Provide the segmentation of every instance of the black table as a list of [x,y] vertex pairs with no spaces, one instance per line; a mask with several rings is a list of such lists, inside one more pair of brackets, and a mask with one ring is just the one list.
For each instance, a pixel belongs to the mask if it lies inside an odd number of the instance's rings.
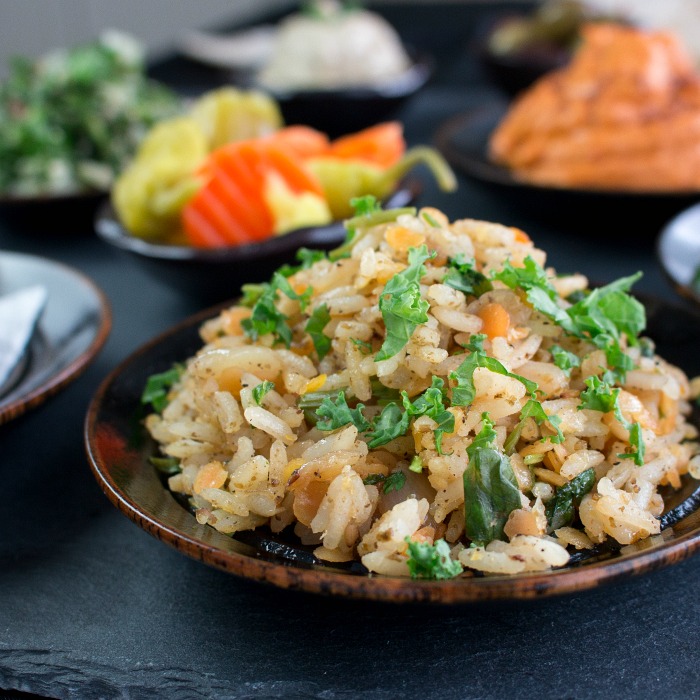
[[[83,270],[105,291],[113,307],[113,331],[104,349],[84,375],[44,405],[0,429],[2,501],[0,508],[0,688],[54,698],[316,698],[391,697],[490,698],[694,697],[698,694],[700,605],[693,589],[700,573],[700,558],[599,590],[539,602],[451,608],[382,605],[294,593],[239,579],[190,560],[141,531],[109,504],[92,477],[84,454],[82,428],[88,403],[101,379],[139,345],[199,308],[198,301],[181,297],[97,239],[90,230],[74,231],[71,221],[59,221],[42,235],[28,235],[4,226],[0,231],[1,248],[51,257]],[[437,125],[455,113],[498,97],[481,74],[470,43],[484,16],[485,7],[431,4],[418,7],[380,6],[409,41],[435,53],[439,66],[433,82],[401,112],[409,143],[429,142]],[[634,243],[616,238],[614,222],[607,222],[608,233],[593,239],[552,228],[461,179],[458,194],[444,196],[428,183],[419,203],[438,206],[453,218],[467,216],[520,225],[549,253],[549,262],[562,271],[578,270],[601,282],[642,270],[646,274],[636,289],[670,299],[674,297],[655,260],[651,236]],[[176,60],[158,67],[161,76],[180,86],[198,75],[206,89],[207,72],[178,70]]]

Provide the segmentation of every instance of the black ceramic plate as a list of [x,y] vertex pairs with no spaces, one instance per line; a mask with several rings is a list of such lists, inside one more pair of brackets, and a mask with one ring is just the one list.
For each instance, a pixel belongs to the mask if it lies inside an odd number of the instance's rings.
[[105,296],[91,280],[72,268],[44,258],[21,254],[1,252],[0,257],[0,296],[37,284],[47,289],[47,303],[30,346],[24,369],[12,388],[0,397],[0,425],[38,405],[57,392],[82,372],[104,344],[111,327],[111,313]]
[[[274,536],[262,528],[230,538],[207,526],[199,525],[193,515],[171,495],[147,458],[156,454],[154,442],[147,438],[140,423],[139,397],[148,377],[190,357],[201,345],[197,332],[202,321],[214,315],[217,309],[209,309],[191,318],[140,349],[105,379],[91,402],[85,424],[86,449],[96,479],[114,505],[146,531],[189,556],[236,575],[284,587],[332,595],[397,602],[417,601],[447,603],[472,602],[500,599],[520,599],[556,595],[589,588],[678,562],[700,547],[700,490],[696,492],[697,482],[688,481],[682,489],[669,497],[661,535],[620,550],[604,549],[586,557],[577,556],[567,568],[551,572],[510,576],[465,576],[445,581],[419,581],[406,578],[370,576],[360,564],[341,565],[318,562],[307,548],[281,536]],[[656,340],[659,352],[692,375],[700,371],[700,315],[650,299],[646,302],[650,335]]]
[[696,204],[675,217],[664,227],[657,242],[657,254],[662,267],[676,289],[680,294],[700,305],[700,204]]
[[[214,303],[238,296],[241,283],[266,281],[283,263],[293,263],[296,251],[301,247],[331,249],[341,244],[345,237],[345,229],[341,221],[324,226],[301,229],[254,244],[212,249],[197,248],[190,246],[153,243],[131,235],[122,225],[110,203],[105,203],[98,212],[95,224],[96,231],[104,241],[129,254],[165,283],[182,293],[207,303]],[[414,201],[421,189],[420,180],[411,178],[405,181],[385,202],[385,208],[402,207]]]
[[694,203],[700,198],[700,192],[693,191],[675,192],[642,192],[565,188],[531,184],[518,179],[508,169],[492,163],[487,154],[489,137],[505,114],[507,106],[500,102],[455,116],[440,127],[435,136],[437,146],[449,161],[473,180],[496,195],[520,206],[533,216],[560,224],[567,230],[583,230],[592,236],[611,235],[624,239],[635,240],[655,237],[661,227],[671,216]]

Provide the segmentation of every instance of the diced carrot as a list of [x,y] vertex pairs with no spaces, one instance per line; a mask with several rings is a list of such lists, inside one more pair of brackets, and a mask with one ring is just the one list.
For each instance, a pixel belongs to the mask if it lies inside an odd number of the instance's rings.
[[434,542],[435,534],[435,529],[431,526],[426,526],[419,529],[410,537],[413,542],[427,542],[431,544]]
[[402,125],[397,120],[376,125],[352,134],[341,137],[330,143],[329,155],[344,159],[354,159],[366,161],[385,168],[389,167],[398,161],[405,151],[405,144]]
[[510,316],[507,310],[501,304],[495,303],[488,303],[477,312],[478,316],[482,319],[483,323],[481,332],[485,334],[491,339],[506,336],[510,326]]
[[404,252],[413,247],[417,247],[421,245],[425,242],[425,235],[400,225],[393,225],[388,227],[385,233],[385,238],[387,242],[392,248],[398,252]]
[[303,479],[299,479],[290,486],[295,494],[293,505],[293,510],[296,517],[302,524],[309,525],[317,513],[321,503],[328,489],[329,483],[325,481],[315,480],[303,481],[303,488],[296,487]]
[[212,461],[203,466],[198,472],[193,485],[194,493],[199,494],[203,489],[210,488],[221,488],[224,484],[228,476],[228,472],[223,467],[222,463],[217,461]]
[[512,229],[514,233],[515,242],[520,243],[531,243],[531,239],[525,232],[520,229],[513,227]]
[[253,311],[250,308],[239,306],[226,310],[222,312],[222,323],[224,332],[228,334],[237,336],[243,334],[243,330],[241,323],[243,320],[250,317]]
[[330,143],[328,136],[324,133],[310,127],[301,125],[292,125],[279,130],[270,135],[268,139],[291,150],[295,155],[304,159],[319,156],[326,153],[329,149]]

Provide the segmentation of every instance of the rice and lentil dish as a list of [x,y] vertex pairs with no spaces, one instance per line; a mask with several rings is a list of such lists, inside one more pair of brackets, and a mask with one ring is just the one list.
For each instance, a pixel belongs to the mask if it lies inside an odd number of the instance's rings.
[[276,533],[288,528],[323,561],[338,562],[359,559],[371,573],[441,579],[458,575],[465,569],[506,575],[565,566],[574,551],[589,549],[609,539],[624,545],[658,534],[664,504],[659,488],[680,486],[682,475],[700,473],[696,428],[688,423],[690,388],[685,374],[656,355],[651,340],[640,336],[645,326],[644,307],[628,293],[638,274],[590,291],[582,274],[560,276],[545,266],[545,253],[517,228],[468,219],[451,222],[437,209],[380,211],[368,200],[358,202],[359,215],[347,222],[349,242],[330,254],[301,250],[298,267],[281,269],[267,285],[247,285],[242,303],[227,309],[200,327],[204,346],[184,366],[151,378],[143,398],[157,407],[145,424],[176,473],[168,478],[171,491],[188,496],[198,521],[227,534],[267,526]]

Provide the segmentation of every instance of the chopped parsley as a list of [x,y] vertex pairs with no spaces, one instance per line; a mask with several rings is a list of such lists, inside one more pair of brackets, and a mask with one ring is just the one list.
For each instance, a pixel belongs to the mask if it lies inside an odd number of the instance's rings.
[[482,416],[483,428],[467,448],[468,464],[463,476],[464,488],[465,530],[468,538],[477,545],[482,545],[497,539],[504,539],[503,529],[511,512],[521,507],[520,492],[513,468],[507,455],[499,451],[496,446],[496,433],[486,412]]
[[252,394],[254,401],[255,399],[256,404],[260,405],[265,395],[271,390],[275,388],[275,386],[273,382],[266,380],[255,386],[252,390]]
[[514,451],[526,422],[528,418],[533,418],[539,427],[546,422],[556,433],[555,435],[547,436],[542,440],[549,440],[554,443],[559,443],[563,442],[564,438],[563,434],[559,427],[561,420],[559,416],[553,415],[551,416],[547,415],[541,403],[534,399],[529,399],[521,411],[519,418],[519,422],[504,442],[504,452],[508,455],[512,454]]
[[632,458],[637,466],[644,465],[645,446],[639,423],[628,422],[624,417],[618,402],[620,388],[614,388],[605,380],[593,375],[583,380],[588,388],[580,393],[580,399],[579,410],[584,409],[596,410],[605,413],[613,412],[616,418],[629,432],[629,442],[635,452],[617,454],[622,458]]
[[537,310],[554,321],[568,334],[592,342],[599,348],[604,350],[611,374],[607,378],[617,382],[623,383],[626,372],[633,367],[633,363],[623,350],[621,344],[623,336],[631,346],[638,343],[638,336],[646,327],[646,316],[644,306],[627,292],[641,276],[641,272],[617,280],[603,287],[597,288],[584,295],[567,310],[559,306],[557,292],[547,278],[546,273],[531,257],[527,257],[522,268],[512,266],[511,262],[506,262],[502,271],[492,276],[512,289],[524,288],[529,303]]
[[305,308],[313,291],[310,286],[301,294],[295,293],[286,277],[275,271],[271,282],[264,284],[252,307],[252,313],[250,317],[242,320],[241,325],[246,335],[254,341],[265,335],[272,333],[276,341],[290,347],[292,339],[292,331],[286,322],[288,317],[278,310],[275,303],[279,292],[283,293],[291,299],[299,301],[302,312]]
[[444,539],[439,539],[433,544],[425,542],[416,542],[407,537],[406,541],[408,545],[407,551],[409,572],[413,579],[431,579],[442,580],[452,578],[462,573],[463,569],[462,565],[457,561],[452,560],[449,546]]
[[181,472],[180,459],[173,457],[154,457],[149,457],[148,461],[154,466],[159,473],[167,476],[171,476]]
[[573,523],[575,513],[575,507],[579,506],[583,498],[594,486],[596,479],[595,471],[592,467],[582,472],[568,482],[557,489],[554,497],[548,503],[545,510],[548,521],[550,532]]
[[431,386],[412,402],[406,392],[401,392],[401,406],[395,401],[390,401],[370,423],[364,415],[364,404],[359,404],[353,409],[348,405],[343,390],[331,396],[324,396],[315,413],[316,427],[325,431],[335,430],[350,424],[355,425],[359,432],[364,432],[368,441],[368,448],[374,449],[406,434],[410,426],[411,419],[426,415],[436,422],[435,437],[436,449],[441,453],[442,434],[454,432],[454,415],[445,407],[446,393],[443,379],[433,376]]
[[298,265],[290,265],[286,264],[280,267],[277,272],[287,278],[299,271],[308,269],[316,262],[327,259],[326,253],[321,250],[314,250],[303,247],[297,250],[295,257],[300,264]]
[[462,253],[448,260],[448,271],[441,282],[468,295],[479,296],[493,289],[491,281],[482,273],[475,269],[473,261],[466,260],[464,254]]
[[361,433],[370,428],[370,424],[362,413],[364,405],[360,403],[356,408],[350,408],[347,403],[344,391],[339,391],[334,398],[324,398],[316,411],[316,415],[318,419],[316,426],[319,430],[328,431],[335,430],[350,424],[355,425]]
[[184,370],[182,365],[176,364],[170,369],[164,372],[151,375],[148,379],[141,396],[141,404],[146,405],[150,404],[157,413],[162,413],[168,404],[168,395],[171,388],[180,378]]
[[399,208],[387,210],[382,210],[380,202],[371,194],[349,200],[354,209],[354,216],[344,222],[347,233],[343,244],[329,253],[329,260],[334,261],[349,256],[352,248],[359,240],[357,232],[358,227],[364,229],[361,235],[365,235],[371,227],[396,220],[399,216],[404,214],[415,215],[416,209],[412,207]]
[[429,303],[421,298],[420,279],[425,273],[424,262],[431,257],[426,246],[422,245],[418,248],[410,248],[408,254],[409,266],[393,276],[387,283],[379,299],[379,308],[382,314],[386,331],[386,337],[375,360],[380,361],[393,357],[406,345],[418,325],[427,322]]
[[581,360],[576,354],[566,350],[557,344],[554,344],[549,348],[554,364],[565,372],[567,376],[570,376],[572,368],[573,369],[580,366]]
[[315,348],[319,361],[323,359],[331,349],[331,338],[323,333],[323,330],[330,321],[330,315],[327,305],[325,303],[318,305],[309,318],[305,326],[305,330],[311,338]]
[[448,376],[456,383],[452,390],[452,406],[469,406],[475,399],[475,388],[473,378],[474,371],[479,367],[485,368],[491,371],[520,381],[530,395],[534,396],[537,389],[537,384],[519,375],[510,372],[496,359],[487,355],[483,348],[483,343],[486,337],[484,334],[474,334],[466,347],[470,352],[460,366]]
[[402,471],[396,471],[387,476],[382,474],[376,473],[367,475],[363,480],[364,485],[372,485],[383,484],[382,489],[384,494],[386,494],[392,491],[399,491],[405,485],[406,477]]

